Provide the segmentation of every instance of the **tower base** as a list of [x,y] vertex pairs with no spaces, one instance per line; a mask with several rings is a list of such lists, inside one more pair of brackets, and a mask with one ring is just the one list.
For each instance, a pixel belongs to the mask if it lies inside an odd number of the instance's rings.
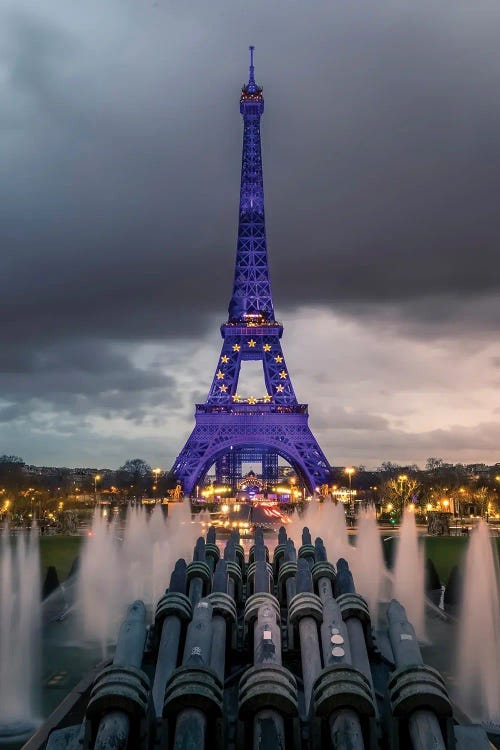
[[197,485],[201,484],[210,467],[222,456],[238,448],[252,447],[277,453],[291,465],[312,494],[320,484],[330,482],[331,468],[309,427],[307,405],[279,406],[272,404],[249,405],[245,403],[228,407],[200,404],[196,406],[196,425],[174,464],[172,472],[186,494],[191,494]]

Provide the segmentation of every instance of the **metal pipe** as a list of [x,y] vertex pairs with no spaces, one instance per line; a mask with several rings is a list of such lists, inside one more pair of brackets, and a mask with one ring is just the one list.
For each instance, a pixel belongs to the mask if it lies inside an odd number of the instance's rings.
[[224,617],[220,615],[214,615],[212,622],[213,635],[212,640],[212,647],[210,661],[210,665],[222,682],[224,681],[225,667],[226,641],[226,621]]
[[359,619],[355,617],[350,617],[346,619],[346,624],[351,650],[352,662],[353,666],[360,670],[366,676],[369,681],[373,691],[373,687],[372,678],[365,637],[363,626]]
[[128,714],[121,711],[111,711],[102,718],[100,722],[94,746],[94,750],[125,750],[127,746],[130,729],[130,720]]
[[198,577],[193,577],[190,583],[189,590],[189,598],[191,602],[193,609],[198,605],[203,596],[203,580]]
[[166,685],[177,665],[178,653],[178,648],[181,632],[181,622],[180,618],[173,616],[167,616],[163,624],[162,632],[159,646],[152,692],[153,703],[154,703],[156,716],[162,717],[163,705]]
[[[336,664],[352,665],[351,647],[346,624],[343,620],[340,608],[336,600],[332,597],[324,602],[323,613],[323,623],[321,627],[321,637],[323,652],[323,658],[325,667]],[[348,709],[342,709],[334,712],[329,716],[330,733],[333,750],[364,750],[364,746],[360,718],[354,710]]]
[[438,719],[434,713],[427,709],[420,709],[413,712],[408,719],[408,727],[413,749],[416,750],[446,750],[446,749]]
[[[297,563],[297,574],[296,581],[297,597],[291,607],[297,612],[300,642],[300,646],[306,714],[309,715],[312,690],[313,684],[320,673],[322,667],[317,623],[314,617],[310,616],[312,603],[317,602],[318,606],[318,619],[321,619],[321,607],[313,592],[313,584],[310,566],[306,560],[300,558]],[[296,610],[297,602],[305,607],[304,612],[309,613],[302,617],[300,607]],[[291,617],[296,621],[294,616],[289,609]]]
[[289,606],[290,602],[297,593],[296,586],[296,579],[294,575],[286,580],[285,586],[286,588],[287,607]]
[[[166,685],[177,665],[182,623],[181,617],[172,614],[167,616],[163,621],[152,690],[152,695],[156,716],[161,717]],[[179,594],[185,597],[186,591],[186,562],[182,558],[177,561],[170,577],[169,594]]]
[[[414,629],[407,617],[405,608],[396,600],[391,600],[387,610],[387,615],[389,626],[389,637],[397,668],[401,668],[413,666],[423,666],[424,664]],[[445,750],[445,745],[438,719],[435,712],[428,708],[419,709],[417,708],[408,715],[408,727],[413,750]],[[415,690],[420,690],[418,673],[415,678]]]
[[414,629],[410,622],[408,621],[404,607],[397,600],[392,600],[387,609],[387,617],[389,625],[389,637],[397,667],[412,665],[423,665],[423,660]]
[[[213,609],[208,601],[204,600],[198,603],[194,611],[192,620],[188,627],[183,658],[183,667],[191,664],[196,665],[210,666],[212,643],[212,619]],[[174,744],[174,750],[186,750],[190,748],[202,750],[205,746],[207,723],[207,717],[200,709],[186,708],[179,713],[177,717]]]
[[[141,667],[146,636],[146,608],[142,601],[138,600],[128,607],[127,615],[120,628],[113,662],[113,666],[128,666],[137,668]],[[127,746],[130,729],[130,720],[128,714],[123,711],[108,711],[100,720],[93,750],[122,750]]]
[[285,746],[285,729],[283,717],[275,711],[266,709],[257,712],[254,719],[253,726],[253,750],[284,750]]
[[308,715],[311,699],[312,687],[321,670],[321,662],[318,638],[317,623],[312,617],[304,617],[299,620],[300,652],[301,650],[302,671],[304,687],[304,693],[306,712]]
[[[226,646],[227,623],[225,617],[219,612],[212,617],[212,643],[210,661],[210,665],[220,679],[224,684],[225,668]],[[216,593],[227,594],[228,582],[227,564],[225,560],[219,560],[216,567],[213,582],[213,590],[214,596]]]
[[201,750],[205,747],[207,723],[207,718],[201,710],[190,708],[182,711],[177,718],[174,745],[173,750]]
[[[259,607],[257,618],[254,625],[254,665],[276,664],[281,666],[282,662],[281,649],[281,634],[280,627],[276,622],[275,611],[265,604]],[[285,746],[284,742],[285,732],[283,718],[278,711],[265,709],[257,712],[254,718],[253,726],[254,730],[253,739],[253,750],[284,750]],[[270,593],[270,580],[264,559],[256,562],[255,583],[256,592]],[[256,553],[260,545],[256,545]],[[267,581],[267,585],[263,582]]]
[[332,750],[364,750],[364,743],[359,718],[356,712],[351,709],[341,709],[341,710],[333,712],[329,718],[330,733]]
[[[333,596],[332,582],[327,576],[318,578],[318,593],[323,604],[325,603],[325,601]],[[321,537],[317,537],[315,541],[315,558],[316,562],[327,562],[327,552]]]
[[113,664],[117,666],[129,666],[140,668],[142,663],[143,654],[146,637],[146,608],[142,601],[138,600],[128,607],[127,615],[120,628],[115,652],[113,660]]
[[[348,563],[344,558],[340,558],[337,563],[337,573],[334,586],[335,596],[337,597],[349,594],[355,595],[350,598],[348,607],[344,610],[344,604],[340,604],[344,616],[349,638],[353,666],[361,671],[369,681],[373,696],[375,695],[365,635],[364,621],[368,628],[370,623],[367,604],[356,592],[354,581]],[[344,601],[340,598],[339,602]]]

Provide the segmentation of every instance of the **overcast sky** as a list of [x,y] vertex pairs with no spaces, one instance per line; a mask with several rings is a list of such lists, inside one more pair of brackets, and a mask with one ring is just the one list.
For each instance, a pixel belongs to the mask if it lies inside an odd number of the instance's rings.
[[32,464],[116,467],[135,455],[168,469],[194,426],[194,403],[206,399],[221,345],[219,326],[226,318],[234,268],[242,134],[238,92],[248,73],[248,44],[255,44],[256,77],[263,86],[266,103],[262,131],[268,249],[276,315],[285,325],[283,347],[298,399],[309,403],[311,427],[332,465],[424,462],[429,455],[455,462],[500,461],[500,303],[500,73],[498,0],[351,0],[251,0],[151,0],[0,0],[0,453],[15,453]]

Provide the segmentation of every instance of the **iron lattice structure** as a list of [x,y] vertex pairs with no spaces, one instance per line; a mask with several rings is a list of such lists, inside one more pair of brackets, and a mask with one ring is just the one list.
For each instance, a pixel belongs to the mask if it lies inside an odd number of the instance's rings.
[[[264,479],[273,482],[277,473],[277,455],[281,456],[291,464],[311,492],[330,478],[332,469],[308,425],[308,406],[297,401],[281,346],[283,325],[275,320],[269,273],[266,240],[260,130],[260,120],[264,110],[263,91],[254,78],[253,51],[251,46],[249,81],[241,88],[240,109],[244,121],[238,238],[233,293],[230,301],[228,321],[221,326],[223,342],[221,354],[206,403],[196,405],[195,427],[174,464],[172,472],[187,494],[191,494],[197,484],[201,483],[211,465],[215,463],[218,476],[235,486],[241,478],[241,464],[249,456],[262,460]],[[257,360],[262,362],[266,394],[243,399],[238,394],[237,387],[242,361]]]

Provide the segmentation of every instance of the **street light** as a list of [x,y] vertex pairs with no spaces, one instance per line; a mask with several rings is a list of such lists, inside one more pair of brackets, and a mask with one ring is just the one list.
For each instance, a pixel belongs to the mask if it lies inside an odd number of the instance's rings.
[[400,484],[400,492],[402,495],[403,490],[403,486],[404,482],[408,480],[408,476],[404,474],[402,474],[398,476],[398,480]]
[[401,474],[398,476],[399,486],[399,491],[401,499],[401,512],[403,512],[405,508],[405,503],[403,491],[403,487],[404,483],[408,480],[408,476],[405,474]]
[[94,477],[94,500],[96,506],[97,504],[97,482],[101,480],[101,476],[100,474],[96,474]]
[[158,483],[158,476],[159,476],[161,472],[161,468],[159,467],[155,467],[152,471],[155,477],[155,485],[154,487],[156,500],[158,495],[157,491]]
[[352,476],[355,472],[355,469],[352,467],[346,467],[344,471],[348,475],[349,479],[349,508],[351,513],[353,513],[352,502]]

